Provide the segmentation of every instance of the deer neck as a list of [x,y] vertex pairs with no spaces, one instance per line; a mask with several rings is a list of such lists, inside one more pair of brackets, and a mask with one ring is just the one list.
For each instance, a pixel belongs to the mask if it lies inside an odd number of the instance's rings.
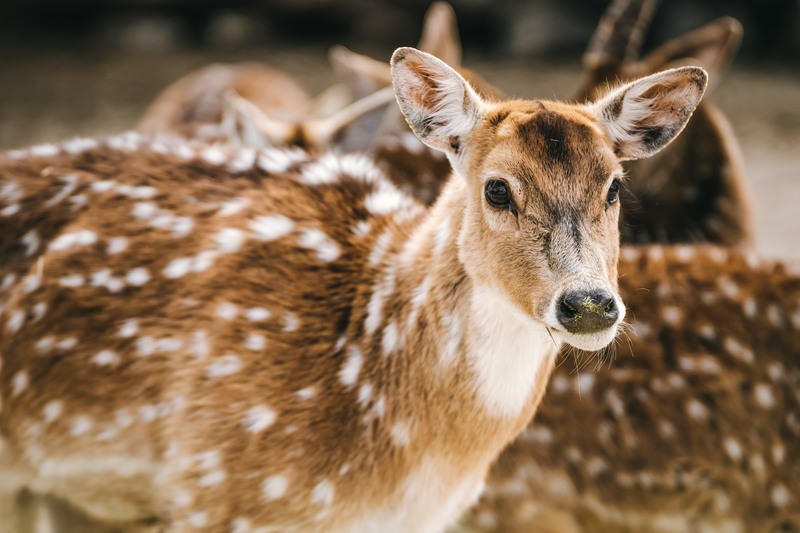
[[[541,398],[559,346],[543,325],[532,320],[498,289],[479,282],[470,275],[459,256],[459,239],[466,200],[466,187],[461,178],[452,178],[424,220],[403,238],[398,231],[391,236],[395,241],[376,270],[372,297],[367,305],[365,328],[367,340],[380,354],[375,372],[384,374],[379,380],[390,385],[386,395],[398,401],[391,415],[426,427],[416,433],[433,442],[423,443],[428,449],[451,449],[456,443],[469,449],[451,450],[455,456],[493,459],[503,446],[520,431],[532,416]],[[384,310],[380,321],[375,316],[380,306]]]

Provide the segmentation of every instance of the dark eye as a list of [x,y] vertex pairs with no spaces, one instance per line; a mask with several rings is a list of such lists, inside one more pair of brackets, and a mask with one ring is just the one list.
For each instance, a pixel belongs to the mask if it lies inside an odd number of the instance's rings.
[[509,207],[510,201],[510,196],[507,184],[500,180],[489,180],[485,186],[485,197],[487,201],[492,207],[505,209]]
[[621,185],[619,179],[614,179],[611,184],[608,191],[607,195],[606,204],[609,206],[615,204],[618,200],[619,193]]

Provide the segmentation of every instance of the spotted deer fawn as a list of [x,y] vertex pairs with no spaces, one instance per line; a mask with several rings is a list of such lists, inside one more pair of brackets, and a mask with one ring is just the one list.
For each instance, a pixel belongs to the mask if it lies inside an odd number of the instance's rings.
[[713,246],[652,246],[622,247],[619,265],[621,293],[626,301],[630,323],[630,352],[622,340],[617,361],[600,369],[587,359],[587,366],[576,368],[569,355],[554,373],[534,421],[501,456],[492,469],[481,501],[463,521],[463,530],[509,532],[574,532],[800,531],[800,276],[773,262],[756,260],[750,253]]
[[87,139],[6,154],[2,161],[3,287],[0,375],[3,489],[55,494],[103,522],[158,521],[166,531],[202,530],[267,531],[440,531],[478,497],[489,465],[534,414],[561,343],[593,351],[613,341],[625,309],[616,292],[620,161],[653,154],[680,132],[703,94],[707,78],[702,68],[678,68],[638,80],[591,104],[578,106],[546,101],[487,103],[456,72],[434,57],[407,47],[393,54],[393,78],[400,108],[423,142],[446,153],[455,171],[439,200],[429,210],[399,192],[363,157],[327,155],[311,159],[301,151],[258,150],[124,135],[103,141]]

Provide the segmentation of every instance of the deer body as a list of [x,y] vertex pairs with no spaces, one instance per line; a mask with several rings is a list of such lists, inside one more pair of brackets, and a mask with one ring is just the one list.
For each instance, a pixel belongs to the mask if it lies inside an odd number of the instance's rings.
[[420,139],[448,156],[455,172],[437,203],[428,210],[400,193],[364,158],[190,143],[125,135],[104,141],[83,140],[11,154],[2,162],[4,306],[0,315],[2,470],[14,473],[17,487],[59,496],[104,521],[158,520],[167,530],[302,531],[443,530],[477,497],[489,465],[533,415],[562,342],[593,351],[611,342],[625,310],[616,293],[618,160],[651,155],[681,130],[701,96],[707,79],[699,68],[669,71],[626,85],[606,99],[582,107],[549,102],[486,102],[454,71],[434,57],[412,49],[398,49],[392,62],[399,107]]
[[[107,521],[148,518],[170,502],[175,523],[222,529],[237,521],[286,530],[383,530],[394,521],[398,532],[418,519],[418,530],[441,530],[477,496],[489,463],[532,415],[559,346],[524,316],[515,321],[512,304],[487,297],[460,268],[455,245],[460,225],[447,217],[464,198],[458,183],[422,225],[422,208],[399,195],[365,159],[346,157],[327,170],[301,158],[281,175],[253,167],[223,176],[205,161],[152,152],[152,144],[127,153],[104,146],[75,156],[66,154],[3,166],[21,205],[37,207],[11,219],[7,235],[38,235],[39,241],[8,239],[4,246],[6,290],[3,384],[4,451],[34,490],[54,494]],[[496,354],[498,367],[483,368],[476,361],[483,346],[476,339],[512,349]],[[493,389],[508,375],[522,377],[511,395]],[[507,320],[496,322],[474,317],[489,306]],[[260,153],[260,168],[289,163]],[[397,257],[412,246],[414,262],[399,262]],[[275,516],[281,508],[282,521],[262,523],[257,518]],[[327,181],[314,186],[303,185],[304,176]],[[331,206],[353,205],[353,215]]]

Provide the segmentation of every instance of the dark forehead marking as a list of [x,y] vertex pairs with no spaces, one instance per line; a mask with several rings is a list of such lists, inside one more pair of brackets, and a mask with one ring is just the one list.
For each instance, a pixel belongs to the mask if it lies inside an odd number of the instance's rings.
[[509,111],[504,110],[500,110],[489,116],[488,119],[489,125],[494,128],[496,128],[509,116]]
[[518,126],[518,134],[524,145],[532,151],[532,155],[546,158],[545,164],[558,166],[568,173],[572,172],[574,163],[581,154],[581,145],[591,141],[591,132],[588,126],[569,119],[560,113],[548,109],[543,106],[541,110],[536,113],[529,119]]

